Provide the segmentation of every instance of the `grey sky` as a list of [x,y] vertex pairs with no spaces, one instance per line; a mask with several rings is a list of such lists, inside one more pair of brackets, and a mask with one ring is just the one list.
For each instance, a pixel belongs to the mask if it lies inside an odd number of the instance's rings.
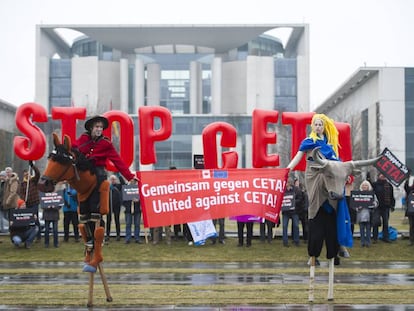
[[207,1],[187,0],[153,0],[149,1],[127,0],[110,1],[106,0],[73,0],[69,1],[55,0],[0,0],[0,36],[2,45],[0,57],[0,98],[15,105],[34,100],[35,24],[46,24],[227,24],[308,23],[310,27],[310,68],[311,108],[315,107],[332,94],[350,75],[363,66],[414,67],[414,20],[412,16],[414,9],[414,1],[408,0],[325,0],[259,0],[251,1],[229,0],[211,0]]

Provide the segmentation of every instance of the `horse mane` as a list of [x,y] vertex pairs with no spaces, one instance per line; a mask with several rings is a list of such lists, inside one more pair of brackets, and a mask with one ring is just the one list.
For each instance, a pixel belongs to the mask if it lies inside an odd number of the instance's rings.
[[91,159],[85,158],[87,157],[76,148],[72,148],[71,151],[75,156],[75,164],[77,168],[81,171],[87,171],[89,170],[92,174],[96,174],[96,168]]
[[57,145],[59,146],[55,146],[55,148],[56,150],[50,153],[48,157],[49,159],[51,158],[55,161],[60,163],[65,164],[72,162],[73,159],[72,159],[70,154],[67,151],[63,145]]
[[55,149],[49,154],[48,159],[52,159],[52,160],[65,165],[71,164],[76,166],[76,169],[83,172],[88,171],[93,175],[96,175],[97,171],[95,166],[92,160],[88,158],[82,153],[80,152],[78,148],[71,147],[70,140],[69,136],[65,136],[64,143],[60,143],[57,134],[53,133],[54,137],[54,141]]

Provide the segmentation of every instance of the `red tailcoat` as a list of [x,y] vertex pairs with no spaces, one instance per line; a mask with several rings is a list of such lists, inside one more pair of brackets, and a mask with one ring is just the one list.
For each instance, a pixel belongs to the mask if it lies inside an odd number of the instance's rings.
[[109,138],[104,136],[100,137],[98,140],[94,141],[88,133],[84,133],[73,143],[73,147],[77,148],[88,158],[93,160],[95,166],[105,167],[107,159],[111,160],[114,165],[123,176],[129,181],[135,177],[131,172],[117,152]]

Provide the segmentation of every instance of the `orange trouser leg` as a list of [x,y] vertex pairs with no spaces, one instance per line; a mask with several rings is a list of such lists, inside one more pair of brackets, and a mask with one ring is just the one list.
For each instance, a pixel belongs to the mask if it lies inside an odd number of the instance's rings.
[[99,188],[100,198],[100,207],[99,211],[101,215],[105,215],[108,214],[109,210],[109,196],[110,186],[109,181],[106,180],[102,182]]

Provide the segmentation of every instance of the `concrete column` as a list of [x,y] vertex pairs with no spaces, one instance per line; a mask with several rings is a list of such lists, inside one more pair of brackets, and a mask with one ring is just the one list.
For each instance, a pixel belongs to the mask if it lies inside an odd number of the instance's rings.
[[202,67],[201,63],[194,61],[190,62],[190,114],[202,114]]
[[[50,62],[49,58],[41,56],[36,59],[36,80],[35,87],[36,85],[35,94],[35,102],[41,104],[47,111],[51,111],[49,100],[49,94],[50,84],[49,86],[50,76],[49,74],[50,70]],[[21,103],[17,103],[20,105]]]
[[120,62],[120,110],[124,112],[129,113],[128,108],[128,60],[126,59],[121,59]]
[[274,63],[273,57],[268,57],[248,56],[246,60],[246,106],[245,110],[247,114],[251,114],[255,108],[270,110],[274,108]]
[[221,108],[222,102],[221,98],[222,92],[222,61],[221,57],[215,57],[212,64],[211,69],[212,73],[211,86],[211,94],[212,98],[211,107],[211,113],[214,114],[220,114],[221,112]]
[[135,62],[135,79],[134,88],[135,98],[134,105],[132,113],[137,115],[138,111],[138,107],[144,106],[145,100],[145,70],[144,63],[141,59],[136,59]]
[[[244,152],[245,156],[245,162],[246,160],[245,167],[248,168],[252,168],[253,163],[252,162],[252,152],[253,152],[251,147],[252,145],[252,135],[248,134],[246,135],[245,136],[245,148]],[[239,163],[240,165],[240,160]]]
[[152,63],[147,65],[147,105],[150,106],[159,106],[160,104],[160,88],[161,72],[160,65],[155,63]]

